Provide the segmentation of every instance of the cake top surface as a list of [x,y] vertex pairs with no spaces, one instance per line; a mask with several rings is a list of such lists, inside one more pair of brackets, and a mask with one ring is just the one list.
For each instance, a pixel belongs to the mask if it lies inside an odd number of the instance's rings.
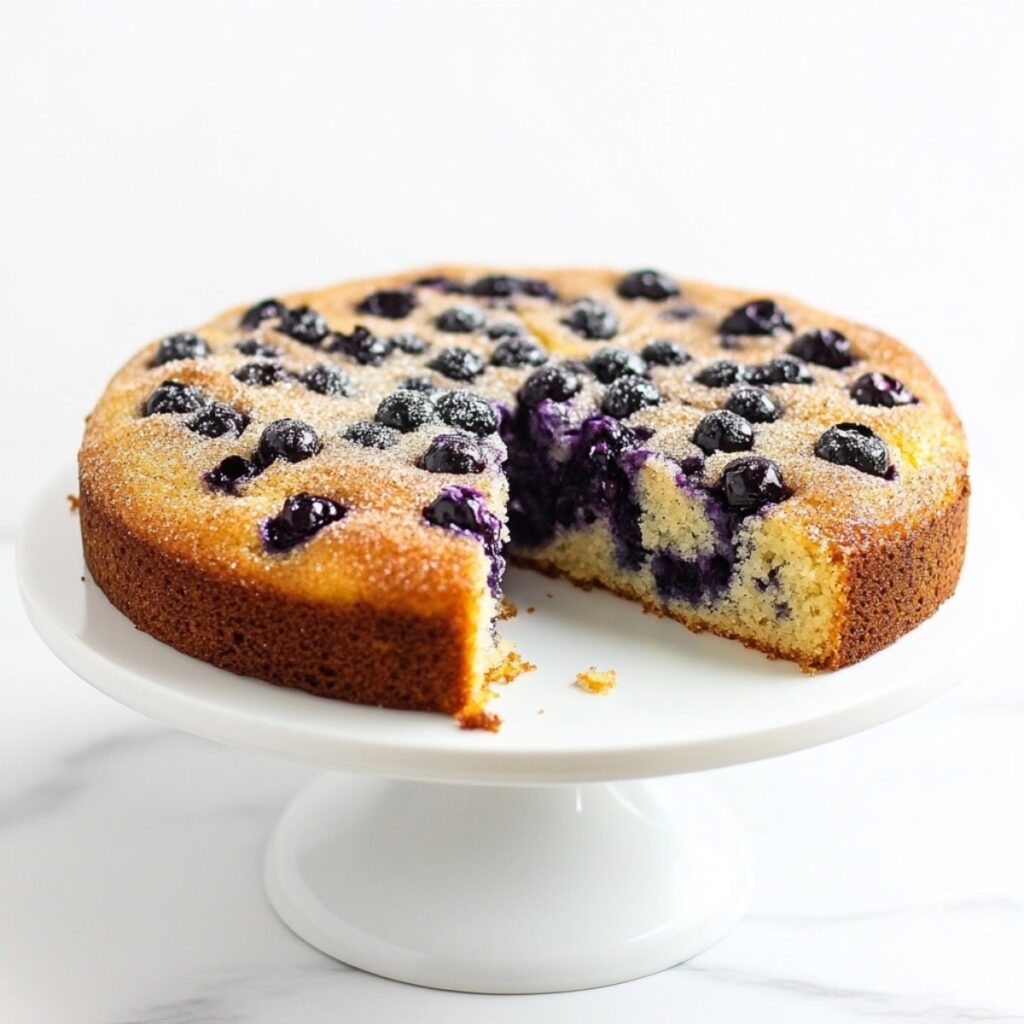
[[117,373],[90,419],[81,455],[82,486],[115,494],[126,527],[159,539],[167,549],[259,583],[319,598],[334,595],[382,603],[395,598],[442,612],[456,609],[465,589],[481,587],[488,570],[475,540],[485,533],[496,548],[501,525],[480,518],[502,510],[506,496],[501,425],[520,403],[543,404],[571,425],[601,414],[641,433],[646,450],[677,463],[703,487],[724,488],[726,467],[739,458],[771,461],[781,476],[779,494],[760,513],[785,519],[825,543],[849,548],[880,531],[905,530],[949,499],[966,469],[963,431],[941,386],[916,354],[885,334],[790,300],[672,279],[653,271],[495,270],[445,266],[290,295],[231,310],[209,323],[147,345]]

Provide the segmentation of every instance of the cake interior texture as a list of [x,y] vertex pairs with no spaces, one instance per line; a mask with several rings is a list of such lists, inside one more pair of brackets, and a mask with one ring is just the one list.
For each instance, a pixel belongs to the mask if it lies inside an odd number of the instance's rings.
[[458,714],[468,724],[495,727],[485,706],[494,686],[522,667],[500,636],[501,584],[508,559],[587,585],[598,584],[695,629],[725,635],[811,671],[839,668],[881,649],[927,617],[953,592],[964,556],[969,486],[963,430],[940,384],[915,354],[884,334],[784,299],[677,281],[655,271],[489,271],[446,267],[330,288],[235,309],[205,326],[149,345],[118,372],[89,422],[80,458],[83,539],[89,568],[109,598],[142,628],[178,648],[232,670],[341,699]]

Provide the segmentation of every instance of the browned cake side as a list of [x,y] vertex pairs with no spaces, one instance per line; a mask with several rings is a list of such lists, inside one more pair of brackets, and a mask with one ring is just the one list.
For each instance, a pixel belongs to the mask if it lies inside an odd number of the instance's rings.
[[430,617],[411,612],[379,610],[363,604],[333,606],[292,597],[255,585],[242,585],[229,574],[170,556],[135,534],[114,503],[84,487],[80,496],[80,514],[86,563],[94,579],[114,605],[139,628],[176,649],[230,671],[313,693],[356,703],[458,714],[473,706],[473,633],[464,616],[456,612]]

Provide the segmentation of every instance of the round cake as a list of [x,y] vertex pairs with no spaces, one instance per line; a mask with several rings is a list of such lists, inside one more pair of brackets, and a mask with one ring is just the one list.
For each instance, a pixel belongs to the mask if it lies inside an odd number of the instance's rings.
[[712,631],[813,670],[839,668],[877,652],[928,617],[954,590],[964,558],[969,487],[964,433],[944,390],[919,357],[887,335],[786,299],[676,280],[656,271],[502,271],[444,267],[260,301],[146,346],[116,374],[88,421],[80,456],[80,512],[86,563],[100,588],[137,626],[179,650],[235,672],[347,701],[450,713],[469,725],[497,726],[484,707],[492,682],[515,674],[517,657],[500,638],[501,585],[507,557],[587,586],[597,583],[694,629]]

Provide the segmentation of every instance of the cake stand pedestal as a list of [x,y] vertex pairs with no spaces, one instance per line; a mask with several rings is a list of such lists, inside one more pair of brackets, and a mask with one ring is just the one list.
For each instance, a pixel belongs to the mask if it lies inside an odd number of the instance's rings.
[[[18,575],[28,616],[46,644],[78,675],[120,702],[165,723],[216,741],[332,768],[294,799],[275,828],[266,859],[266,889],[275,911],[296,934],[330,955],[369,972],[425,986],[492,993],[550,992],[599,986],[636,978],[686,960],[721,939],[741,915],[749,896],[751,871],[743,832],[729,808],[695,772],[795,751],[870,727],[926,701],[962,677],[972,640],[990,628],[982,586],[970,571],[987,557],[974,550],[957,595],[921,628],[862,664],[815,678],[714,637],[695,635],[605,593],[585,593],[529,572],[511,572],[507,589],[522,610],[504,629],[539,669],[504,689],[492,707],[505,721],[499,734],[462,730],[446,717],[347,705],[237,677],[174,651],[135,629],[102,595],[83,566],[78,523],[65,501],[76,482],[68,470],[40,495],[18,542]],[[619,684],[610,695],[590,695],[570,685],[575,673],[592,665],[619,670]],[[981,528],[973,535],[979,546],[991,545],[998,531]]]

